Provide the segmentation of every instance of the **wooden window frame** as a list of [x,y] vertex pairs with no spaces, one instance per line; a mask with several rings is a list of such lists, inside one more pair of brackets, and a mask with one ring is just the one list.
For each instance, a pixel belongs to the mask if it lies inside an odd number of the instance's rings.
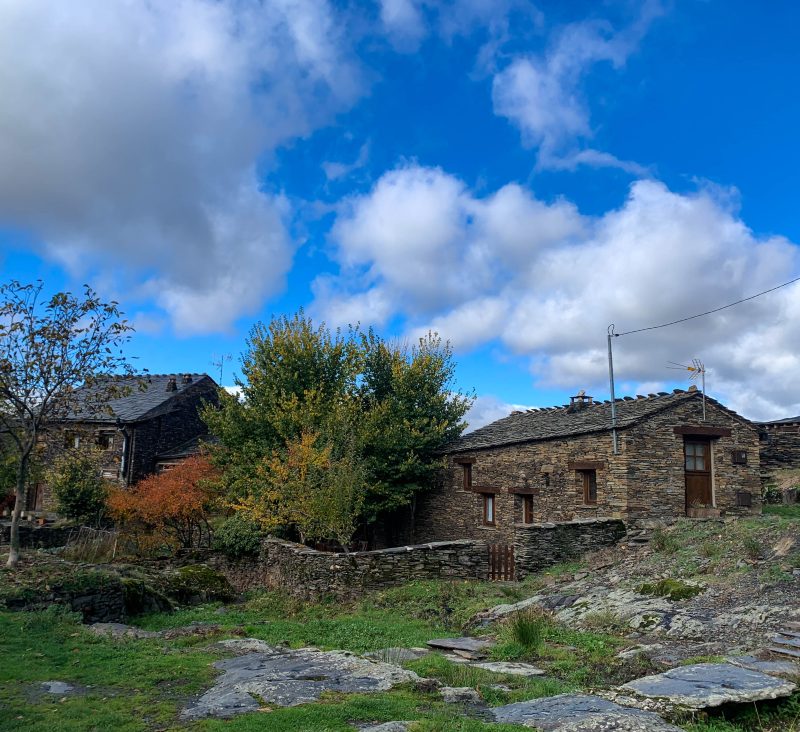
[[104,450],[108,450],[113,449],[115,438],[115,431],[111,430],[100,430],[97,434],[96,443],[99,449]]
[[733,449],[731,454],[732,460],[732,465],[748,465],[748,455],[747,450],[739,449]]
[[[482,494],[483,512],[483,526],[496,526],[496,513],[495,494],[485,493]],[[489,506],[491,506],[491,511],[489,510]],[[491,521],[489,517],[491,514]]]
[[522,495],[523,521],[524,524],[530,524],[534,523],[533,518],[533,495]]
[[463,491],[470,491],[472,487],[473,483],[472,474],[472,463],[465,463],[467,462],[461,464],[463,471]]
[[[581,477],[583,492],[583,501],[584,505],[597,505],[598,501],[597,476],[597,469],[582,469],[577,471]],[[592,482],[594,489],[594,497],[591,496],[592,488]]]

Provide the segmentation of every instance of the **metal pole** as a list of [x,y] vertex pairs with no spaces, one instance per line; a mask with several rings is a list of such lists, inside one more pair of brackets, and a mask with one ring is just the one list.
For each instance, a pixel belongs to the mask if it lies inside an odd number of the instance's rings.
[[705,367],[703,364],[701,369],[702,379],[702,398],[703,420],[705,423],[706,419],[706,397],[705,374]]
[[608,352],[609,377],[610,385],[611,407],[612,436],[613,444],[613,454],[618,454],[618,445],[616,425],[615,391],[614,386],[613,358],[612,353],[612,336],[614,336],[614,323],[608,327],[608,334],[607,338]]

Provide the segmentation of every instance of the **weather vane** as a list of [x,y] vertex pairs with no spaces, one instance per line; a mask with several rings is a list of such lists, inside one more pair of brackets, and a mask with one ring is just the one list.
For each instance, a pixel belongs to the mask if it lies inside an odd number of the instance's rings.
[[690,372],[689,380],[694,381],[700,379],[702,391],[703,422],[706,418],[706,405],[705,400],[706,396],[705,381],[705,376],[706,370],[704,365],[700,360],[695,358],[690,365],[681,364],[673,362],[668,362],[672,365],[666,367],[675,370],[685,370]]

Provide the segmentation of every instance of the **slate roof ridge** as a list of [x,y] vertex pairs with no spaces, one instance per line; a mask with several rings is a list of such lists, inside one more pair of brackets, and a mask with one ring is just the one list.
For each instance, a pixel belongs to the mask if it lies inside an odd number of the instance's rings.
[[[99,405],[93,405],[93,409],[81,410],[78,405],[65,421],[105,423],[115,422],[119,419],[123,423],[144,420],[157,415],[169,401],[178,396],[197,389],[199,385],[216,384],[213,378],[205,373],[178,372],[169,374],[124,374],[108,375],[98,379],[98,384],[114,380],[122,385],[131,386],[129,393],[106,400],[111,413],[104,412]],[[166,385],[174,377],[176,384],[176,390],[167,390]],[[192,379],[185,384],[182,379],[188,373]],[[89,391],[100,387],[88,386],[82,389]],[[79,398],[82,390],[76,392]]]
[[762,426],[774,425],[787,424],[795,424],[800,423],[800,415],[793,417],[789,417],[775,420],[765,421],[754,421],[755,424]]
[[[593,402],[577,407],[571,405],[540,408],[536,410],[518,411],[467,434],[443,447],[442,452],[461,452],[489,447],[562,438],[611,430],[611,404],[609,400]],[[619,397],[615,399],[618,430],[627,429],[684,401],[702,398],[702,392],[694,390],[675,389],[671,392],[660,392],[656,394]],[[730,415],[750,428],[756,429],[753,423],[707,395],[706,401]]]

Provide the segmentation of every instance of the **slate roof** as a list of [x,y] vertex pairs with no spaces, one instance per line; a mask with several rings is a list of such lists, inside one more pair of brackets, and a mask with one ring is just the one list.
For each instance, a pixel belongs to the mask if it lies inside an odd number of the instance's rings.
[[764,422],[757,422],[758,425],[765,425],[763,426],[772,425],[791,424],[795,424],[800,423],[800,415],[795,417],[786,418]]
[[[149,374],[140,376],[127,376],[113,377],[114,385],[124,391],[122,396],[110,399],[103,405],[94,401],[91,395],[108,388],[104,385],[86,388],[83,392],[86,396],[85,401],[91,404],[84,409],[77,405],[65,419],[75,421],[114,422],[118,419],[122,422],[132,422],[153,417],[168,410],[170,399],[187,392],[205,390],[210,385],[216,386],[214,380],[206,374],[191,374],[191,383],[183,384],[183,374]],[[171,378],[175,378],[177,387],[176,391],[167,391],[167,384]],[[80,405],[81,392],[76,394]]]
[[[534,409],[514,413],[465,435],[443,448],[444,453],[465,451],[523,442],[548,440],[596,432],[611,431],[611,405],[608,400],[574,408],[569,406]],[[615,400],[617,423],[618,430],[628,428],[651,416],[688,400],[702,398],[702,393],[698,391],[691,392],[677,389],[671,393],[663,392],[646,396],[626,397]],[[707,395],[707,403],[711,403],[743,421],[748,422]]]
[[182,459],[196,455],[200,453],[201,444],[215,444],[219,439],[207,434],[196,436],[156,456],[157,461]]

